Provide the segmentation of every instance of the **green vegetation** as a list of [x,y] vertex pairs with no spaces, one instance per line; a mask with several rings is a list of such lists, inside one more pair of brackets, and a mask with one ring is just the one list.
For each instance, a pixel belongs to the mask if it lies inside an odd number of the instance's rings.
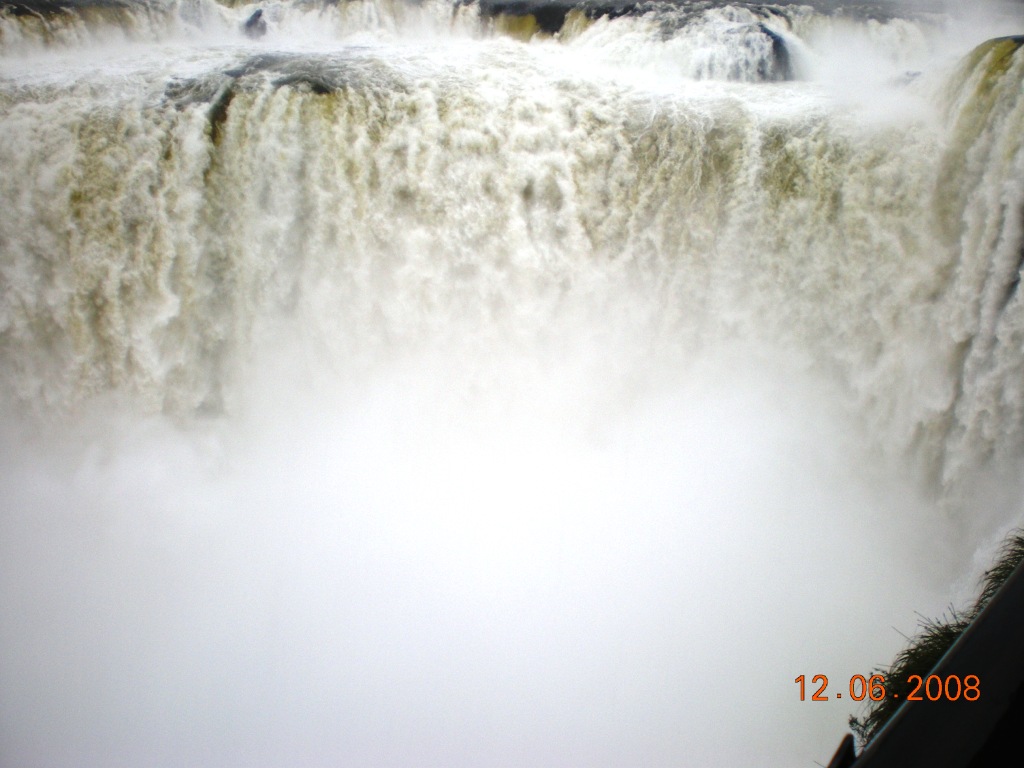
[[980,593],[973,606],[966,610],[951,609],[950,616],[939,619],[923,619],[918,634],[910,641],[910,645],[900,652],[889,667],[876,669],[875,673],[883,675],[886,680],[886,695],[884,699],[870,703],[867,713],[861,717],[851,716],[848,724],[863,748],[878,733],[907,698],[912,686],[907,682],[912,674],[925,678],[963,632],[988,604],[1024,558],[1024,528],[1012,532],[1003,543],[998,559],[994,566],[985,572]]

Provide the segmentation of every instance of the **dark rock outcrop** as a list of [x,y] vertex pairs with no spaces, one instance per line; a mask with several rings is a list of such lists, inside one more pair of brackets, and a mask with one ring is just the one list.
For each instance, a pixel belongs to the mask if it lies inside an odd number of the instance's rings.
[[242,29],[244,34],[249,38],[256,39],[264,36],[267,31],[267,24],[264,18],[262,9],[257,9],[244,23]]
[[638,3],[633,0],[479,0],[479,6],[483,16],[492,18],[500,16],[518,17],[533,16],[540,30],[549,34],[555,34],[560,31],[569,12],[575,10],[582,12],[589,18],[614,17],[638,13]]
[[783,37],[762,23],[758,25],[760,32],[771,40],[772,48],[772,59],[770,65],[766,66],[760,74],[764,80],[779,81],[785,81],[792,80],[794,76],[792,61],[790,53]]

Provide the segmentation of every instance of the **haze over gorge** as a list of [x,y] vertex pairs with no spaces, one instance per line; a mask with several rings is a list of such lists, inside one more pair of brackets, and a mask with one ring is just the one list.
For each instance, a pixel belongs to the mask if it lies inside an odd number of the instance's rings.
[[2,0],[0,15],[0,763],[4,768],[362,766],[491,768],[804,766],[828,762],[855,703],[798,701],[797,675],[845,681],[888,661],[917,623],[969,595],[1003,533],[1024,520],[1024,305],[1020,290],[1024,211],[1024,7],[1021,3],[617,3],[361,0],[216,4],[213,0]]

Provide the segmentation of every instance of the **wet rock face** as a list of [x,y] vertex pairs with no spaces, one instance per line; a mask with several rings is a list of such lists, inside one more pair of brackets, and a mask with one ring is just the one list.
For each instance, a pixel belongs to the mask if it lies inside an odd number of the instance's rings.
[[591,18],[606,16],[613,18],[619,16],[644,12],[647,8],[640,10],[635,0],[479,0],[479,6],[483,15],[489,17],[505,16],[514,17],[532,16],[540,30],[549,34],[554,34],[560,31],[569,12],[575,10],[581,11]]
[[757,24],[759,32],[770,39],[772,48],[772,56],[770,66],[765,67],[760,73],[765,80],[792,80],[794,76],[790,54],[783,37],[763,24]]
[[569,11],[580,11],[590,18],[642,15],[671,7],[682,18],[698,15],[710,9],[728,5],[751,10],[761,14],[790,6],[808,6],[822,14],[883,21],[904,17],[912,18],[943,10],[942,0],[905,0],[899,4],[887,0],[866,0],[852,3],[845,0],[775,0],[771,2],[751,2],[747,0],[670,0],[666,3],[649,0],[462,0],[467,4],[476,3],[484,16],[493,17],[501,15],[513,17],[533,16],[541,30],[550,34],[558,33]]
[[243,25],[243,32],[248,38],[256,39],[265,35],[267,31],[267,24],[264,18],[262,9],[257,9],[246,21]]

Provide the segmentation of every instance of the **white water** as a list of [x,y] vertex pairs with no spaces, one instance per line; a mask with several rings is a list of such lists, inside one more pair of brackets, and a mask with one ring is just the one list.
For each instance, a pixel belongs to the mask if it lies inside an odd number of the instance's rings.
[[[995,23],[827,21],[808,12],[769,21],[797,53],[797,83],[749,83],[762,49],[729,49],[746,17],[738,11],[665,35],[654,19],[599,21],[560,40],[517,41],[488,33],[467,9],[354,4],[323,12],[267,5],[268,38],[249,43],[234,28],[253,9],[201,6],[130,34],[90,28],[54,46],[5,33],[0,100],[0,373],[4,386],[0,468],[0,763],[7,765],[807,765],[826,762],[843,731],[850,704],[798,702],[794,677],[827,673],[836,686],[890,658],[916,620],[966,593],[998,534],[1020,516],[1019,462],[1024,435],[1020,297],[1008,288],[1020,266],[1019,55],[985,120],[953,70],[975,43],[1012,29]],[[292,57],[240,77],[223,74],[266,51]],[[237,90],[212,138],[209,106],[228,86]]]

